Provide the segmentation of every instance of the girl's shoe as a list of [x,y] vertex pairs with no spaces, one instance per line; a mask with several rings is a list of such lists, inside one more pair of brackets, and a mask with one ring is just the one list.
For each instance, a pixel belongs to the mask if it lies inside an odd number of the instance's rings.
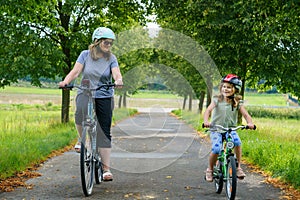
[[205,173],[205,180],[209,182],[212,182],[213,180],[213,170],[207,169]]
[[243,171],[242,168],[237,168],[237,177],[240,179],[244,179],[242,178],[246,177],[246,175]]

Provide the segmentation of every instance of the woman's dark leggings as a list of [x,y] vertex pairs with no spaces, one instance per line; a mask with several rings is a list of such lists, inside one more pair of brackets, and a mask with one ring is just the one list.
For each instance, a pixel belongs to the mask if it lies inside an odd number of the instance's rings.
[[[103,148],[111,148],[111,131],[112,117],[114,106],[114,99],[112,98],[95,98],[94,101],[95,109],[98,122],[97,125],[97,146]],[[83,94],[79,94],[76,98],[76,106],[75,119],[75,123],[78,125],[82,125],[82,121],[83,122],[87,112],[88,96],[87,96]]]

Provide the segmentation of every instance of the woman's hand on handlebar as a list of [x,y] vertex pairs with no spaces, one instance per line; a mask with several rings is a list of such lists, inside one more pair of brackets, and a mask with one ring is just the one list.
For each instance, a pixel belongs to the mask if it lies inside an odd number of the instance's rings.
[[62,81],[58,83],[59,88],[64,88],[67,84],[63,81]]
[[122,88],[123,87],[123,83],[122,79],[119,79],[114,82],[115,86],[115,88]]

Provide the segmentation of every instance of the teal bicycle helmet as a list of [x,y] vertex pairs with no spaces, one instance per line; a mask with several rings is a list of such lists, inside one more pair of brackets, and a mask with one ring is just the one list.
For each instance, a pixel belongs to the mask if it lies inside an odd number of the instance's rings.
[[99,39],[104,38],[115,40],[115,36],[114,32],[110,29],[105,27],[98,27],[93,33],[92,37],[92,41],[95,41],[95,39]]

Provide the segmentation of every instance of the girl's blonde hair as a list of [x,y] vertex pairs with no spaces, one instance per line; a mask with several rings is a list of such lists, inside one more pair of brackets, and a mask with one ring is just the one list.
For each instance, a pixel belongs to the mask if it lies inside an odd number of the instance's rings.
[[95,41],[91,44],[89,46],[90,54],[93,60],[97,60],[102,57],[103,57],[107,60],[109,60],[110,56],[111,56],[111,52],[110,51],[108,52],[103,52],[101,49],[100,45],[103,40],[102,38],[100,39],[95,39]]
[[[242,101],[242,97],[243,96],[239,95],[239,91],[234,85],[234,84],[226,82],[227,83],[233,86],[233,87],[235,91],[234,97],[233,95],[232,98],[229,98],[229,102],[227,103],[231,103],[232,107],[237,107],[240,101],[241,99]],[[223,101],[224,99],[224,97],[221,92],[222,88],[224,84],[224,82],[222,82],[219,87],[219,93],[220,91],[219,95],[215,96],[218,98],[218,101]]]

